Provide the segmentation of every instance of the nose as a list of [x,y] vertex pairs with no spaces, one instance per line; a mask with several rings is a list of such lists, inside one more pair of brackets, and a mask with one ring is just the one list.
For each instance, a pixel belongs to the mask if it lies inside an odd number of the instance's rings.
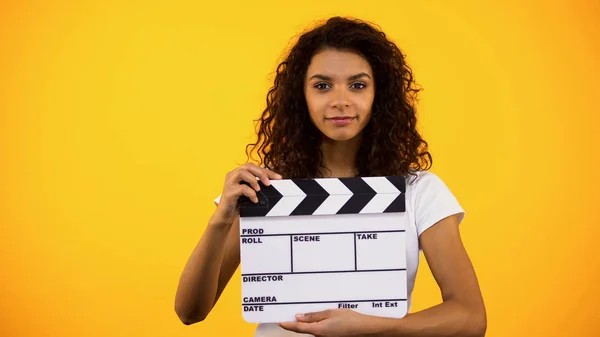
[[350,106],[350,102],[348,98],[348,94],[345,89],[346,88],[340,87],[338,89],[333,91],[332,94],[332,100],[331,104],[333,108],[344,109]]

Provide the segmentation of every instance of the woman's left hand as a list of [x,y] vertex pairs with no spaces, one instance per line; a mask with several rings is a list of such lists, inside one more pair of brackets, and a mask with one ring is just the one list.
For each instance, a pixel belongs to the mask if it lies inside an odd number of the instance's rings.
[[277,323],[284,329],[300,333],[305,333],[313,335],[317,337],[334,337],[361,336],[374,332],[367,329],[375,327],[374,320],[382,320],[382,318],[361,314],[349,309],[332,309],[323,311],[305,314],[301,315],[297,315],[297,322],[287,322]]

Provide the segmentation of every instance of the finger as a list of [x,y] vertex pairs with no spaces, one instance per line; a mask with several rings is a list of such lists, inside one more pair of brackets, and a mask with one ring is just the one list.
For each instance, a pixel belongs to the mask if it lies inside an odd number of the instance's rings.
[[297,320],[301,322],[316,322],[321,321],[331,316],[333,312],[330,310],[326,310],[324,311],[316,312],[300,314],[296,315]]
[[266,168],[263,169],[267,172],[266,173],[270,179],[283,179],[283,177],[279,174]]
[[280,322],[282,323],[277,323],[281,328],[298,333],[304,333],[314,335],[316,335],[315,328],[314,324],[310,323],[298,322]]
[[255,191],[259,191],[260,190],[260,186],[257,180],[255,175],[248,171],[241,168],[238,172],[238,182],[244,181],[249,183]]
[[271,185],[270,178],[277,179],[275,176],[274,178],[272,174],[271,173],[271,178],[269,175],[269,171],[263,168],[259,168],[257,175],[260,179],[260,180],[265,186],[269,186]]
[[249,198],[252,202],[257,203],[259,201],[255,191],[253,189],[246,185],[239,185],[238,196],[244,195],[245,196]]
[[246,169],[250,171],[261,179],[261,181],[267,186],[271,185],[270,184],[270,179],[282,179],[281,175],[265,168],[259,167],[253,164],[246,164]]
[[246,165],[246,169],[260,179],[260,180],[265,186],[269,186],[270,185],[270,181],[268,173],[268,170],[265,169],[251,164]]

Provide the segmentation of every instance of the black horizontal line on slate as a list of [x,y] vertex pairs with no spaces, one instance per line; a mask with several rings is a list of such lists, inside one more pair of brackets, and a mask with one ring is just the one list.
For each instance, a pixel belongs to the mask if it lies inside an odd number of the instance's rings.
[[340,232],[334,232],[312,233],[293,233],[271,234],[245,234],[239,236],[241,237],[252,237],[275,236],[295,236],[318,235],[342,234],[363,234],[382,233],[405,232],[405,230],[375,230],[373,231],[362,231]]
[[286,305],[309,304],[314,304],[337,303],[346,303],[369,302],[384,302],[403,301],[407,301],[407,299],[374,299],[370,300],[347,300],[325,301],[318,301],[296,302],[277,302],[255,303],[243,303],[244,306],[265,305]]
[[306,274],[321,274],[340,273],[375,272],[385,272],[402,271],[406,271],[406,268],[395,268],[393,269],[372,269],[356,270],[352,269],[352,270],[328,271],[315,271],[297,272],[265,273],[246,273],[240,275],[242,276],[256,276],[279,275],[283,275]]

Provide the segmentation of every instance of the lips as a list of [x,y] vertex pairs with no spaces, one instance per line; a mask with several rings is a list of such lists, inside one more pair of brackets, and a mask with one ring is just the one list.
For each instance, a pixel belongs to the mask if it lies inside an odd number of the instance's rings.
[[342,117],[337,117],[327,118],[325,119],[337,125],[346,125],[352,122],[355,118],[356,117],[344,116],[340,116]]
[[352,119],[355,117],[347,116],[341,116],[337,117],[332,117],[326,119],[337,120]]

